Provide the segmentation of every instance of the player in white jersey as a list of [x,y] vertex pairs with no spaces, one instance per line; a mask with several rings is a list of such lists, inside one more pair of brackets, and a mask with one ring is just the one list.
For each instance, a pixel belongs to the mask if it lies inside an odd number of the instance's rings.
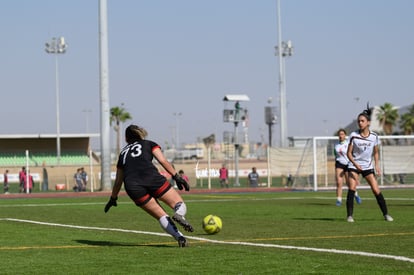
[[[336,192],[337,198],[336,203],[337,207],[342,205],[342,191],[343,183],[348,184],[348,179],[347,175],[348,165],[349,161],[347,156],[348,142],[346,139],[346,129],[339,129],[337,133],[338,137],[338,142],[334,145],[335,165]],[[355,195],[355,199],[358,204],[361,204],[362,201],[356,190]]]
[[350,134],[347,155],[350,162],[348,166],[348,174],[349,188],[347,196],[347,222],[354,222],[353,215],[353,202],[359,174],[362,175],[370,186],[372,191],[376,198],[378,204],[386,221],[393,221],[393,219],[388,213],[386,202],[382,194],[377,181],[375,173],[380,174],[381,172],[379,162],[379,151],[378,147],[380,143],[378,135],[369,129],[372,111],[367,104],[367,109],[358,115],[357,122],[360,130]]

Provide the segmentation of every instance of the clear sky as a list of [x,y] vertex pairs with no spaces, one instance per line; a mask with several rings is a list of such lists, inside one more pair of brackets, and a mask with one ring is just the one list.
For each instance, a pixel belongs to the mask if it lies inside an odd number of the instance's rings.
[[[223,122],[222,113],[225,108],[234,106],[222,102],[225,94],[247,94],[251,101],[241,104],[250,111],[249,136],[250,141],[267,141],[268,134],[263,112],[269,97],[273,98],[272,104],[279,106],[278,61],[273,49],[277,42],[277,0],[211,0],[207,1],[185,0],[108,0],[109,74],[110,107],[123,105],[133,118],[129,123],[139,124],[149,131],[149,138],[163,145],[174,140],[175,130],[178,126],[179,141],[190,143],[214,133],[218,141],[222,141],[223,131],[233,131],[233,124]],[[288,136],[307,136],[331,134],[354,119],[369,101],[373,106],[389,102],[397,106],[413,105],[414,27],[414,0],[281,0],[282,33],[283,41],[292,40],[295,54],[286,60]],[[60,89],[60,117],[61,133],[99,132],[99,101],[98,1],[73,0],[69,1],[47,0],[1,0],[0,5],[0,24],[1,44],[0,57],[1,123],[0,134],[19,134],[56,133],[55,76],[55,56],[46,53],[44,44],[53,37],[64,36],[68,45],[67,53],[58,56]],[[279,143],[279,126],[275,124],[273,145]]]

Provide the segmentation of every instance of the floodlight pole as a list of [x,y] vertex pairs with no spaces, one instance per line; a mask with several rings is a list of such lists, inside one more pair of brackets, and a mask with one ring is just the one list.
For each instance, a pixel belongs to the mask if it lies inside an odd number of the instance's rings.
[[238,170],[239,172],[239,151],[238,132],[238,118],[239,114],[237,113],[239,112],[236,108],[236,119],[234,123],[234,145],[235,163],[235,179],[234,186],[240,186],[239,175]]
[[86,128],[85,126],[86,133],[89,133],[89,116],[92,111],[91,109],[85,109],[81,111],[85,113],[86,123]]
[[291,56],[293,55],[293,48],[292,44],[290,40],[286,42],[282,41],[281,23],[280,0],[277,0],[278,36],[278,44],[275,48],[276,52],[275,53],[276,56],[279,56],[279,80],[280,102],[280,143],[281,147],[287,147],[287,112],[286,107],[287,109],[286,91],[285,74],[284,57]]
[[[265,106],[265,122],[268,126],[269,142],[269,147],[272,147],[272,128],[274,124],[275,124],[277,120],[276,111],[276,107],[272,106]],[[271,99],[269,99],[268,101],[269,105],[271,103]]]
[[30,188],[29,190],[30,185],[30,181],[29,164],[29,150],[27,150],[25,151],[26,159],[26,169],[25,174],[26,184],[25,182],[26,193],[29,194],[30,192]]
[[107,0],[99,0],[99,65],[100,87],[100,124],[101,146],[101,184],[102,190],[108,191],[111,190],[112,185],[111,176],[111,163],[110,140],[110,114],[109,91],[109,66],[108,43],[108,31],[107,8]]
[[182,113],[180,112],[174,112],[173,114],[175,117],[175,125],[176,123],[175,132],[175,146],[176,148],[174,149],[178,150],[180,148],[179,137],[179,119],[181,115],[182,117]]
[[54,54],[55,56],[55,73],[56,81],[55,79],[56,85],[56,127],[57,135],[56,139],[57,149],[57,159],[58,165],[60,162],[61,155],[60,132],[60,102],[59,96],[60,94],[59,89],[59,85],[58,62],[58,54],[64,54],[66,51],[67,45],[65,41],[64,37],[58,37],[60,38],[53,37],[50,43],[45,43],[46,48],[45,49],[46,52],[50,54]]

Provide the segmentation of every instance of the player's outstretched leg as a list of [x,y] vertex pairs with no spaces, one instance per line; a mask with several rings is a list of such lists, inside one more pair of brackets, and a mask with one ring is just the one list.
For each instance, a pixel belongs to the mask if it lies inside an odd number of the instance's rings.
[[178,246],[181,247],[187,247],[188,245],[187,241],[184,236],[180,236],[177,241],[178,241]]
[[163,229],[172,236],[178,241],[178,246],[180,247],[184,247],[188,246],[187,240],[186,239],[180,231],[179,231],[174,223],[169,216],[165,215],[160,218],[159,221],[160,224]]
[[362,200],[357,191],[355,191],[355,202],[356,200],[357,204],[361,204],[362,202]]
[[184,229],[185,230],[189,232],[193,232],[194,230],[194,229],[190,223],[185,219],[186,210],[186,206],[184,202],[179,202],[174,206],[175,213],[173,216],[173,220],[180,224]]

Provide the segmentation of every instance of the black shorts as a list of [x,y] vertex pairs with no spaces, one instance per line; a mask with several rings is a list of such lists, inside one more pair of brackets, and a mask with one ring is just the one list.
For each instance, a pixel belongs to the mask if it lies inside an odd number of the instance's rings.
[[337,161],[335,163],[335,168],[339,168],[344,170],[345,171],[349,170],[348,169],[348,165],[343,164]]
[[159,185],[155,184],[151,186],[133,185],[125,185],[125,189],[128,195],[134,202],[137,206],[142,206],[146,204],[151,198],[155,198],[156,199],[160,197],[166,193],[168,191],[169,191],[172,186],[171,185],[167,180],[163,184]]
[[356,169],[352,168],[348,168],[348,171],[350,171],[354,172],[358,174],[361,174],[364,178],[369,175],[372,174],[374,174],[375,177],[375,171],[374,169],[370,169],[361,171],[359,171]]

